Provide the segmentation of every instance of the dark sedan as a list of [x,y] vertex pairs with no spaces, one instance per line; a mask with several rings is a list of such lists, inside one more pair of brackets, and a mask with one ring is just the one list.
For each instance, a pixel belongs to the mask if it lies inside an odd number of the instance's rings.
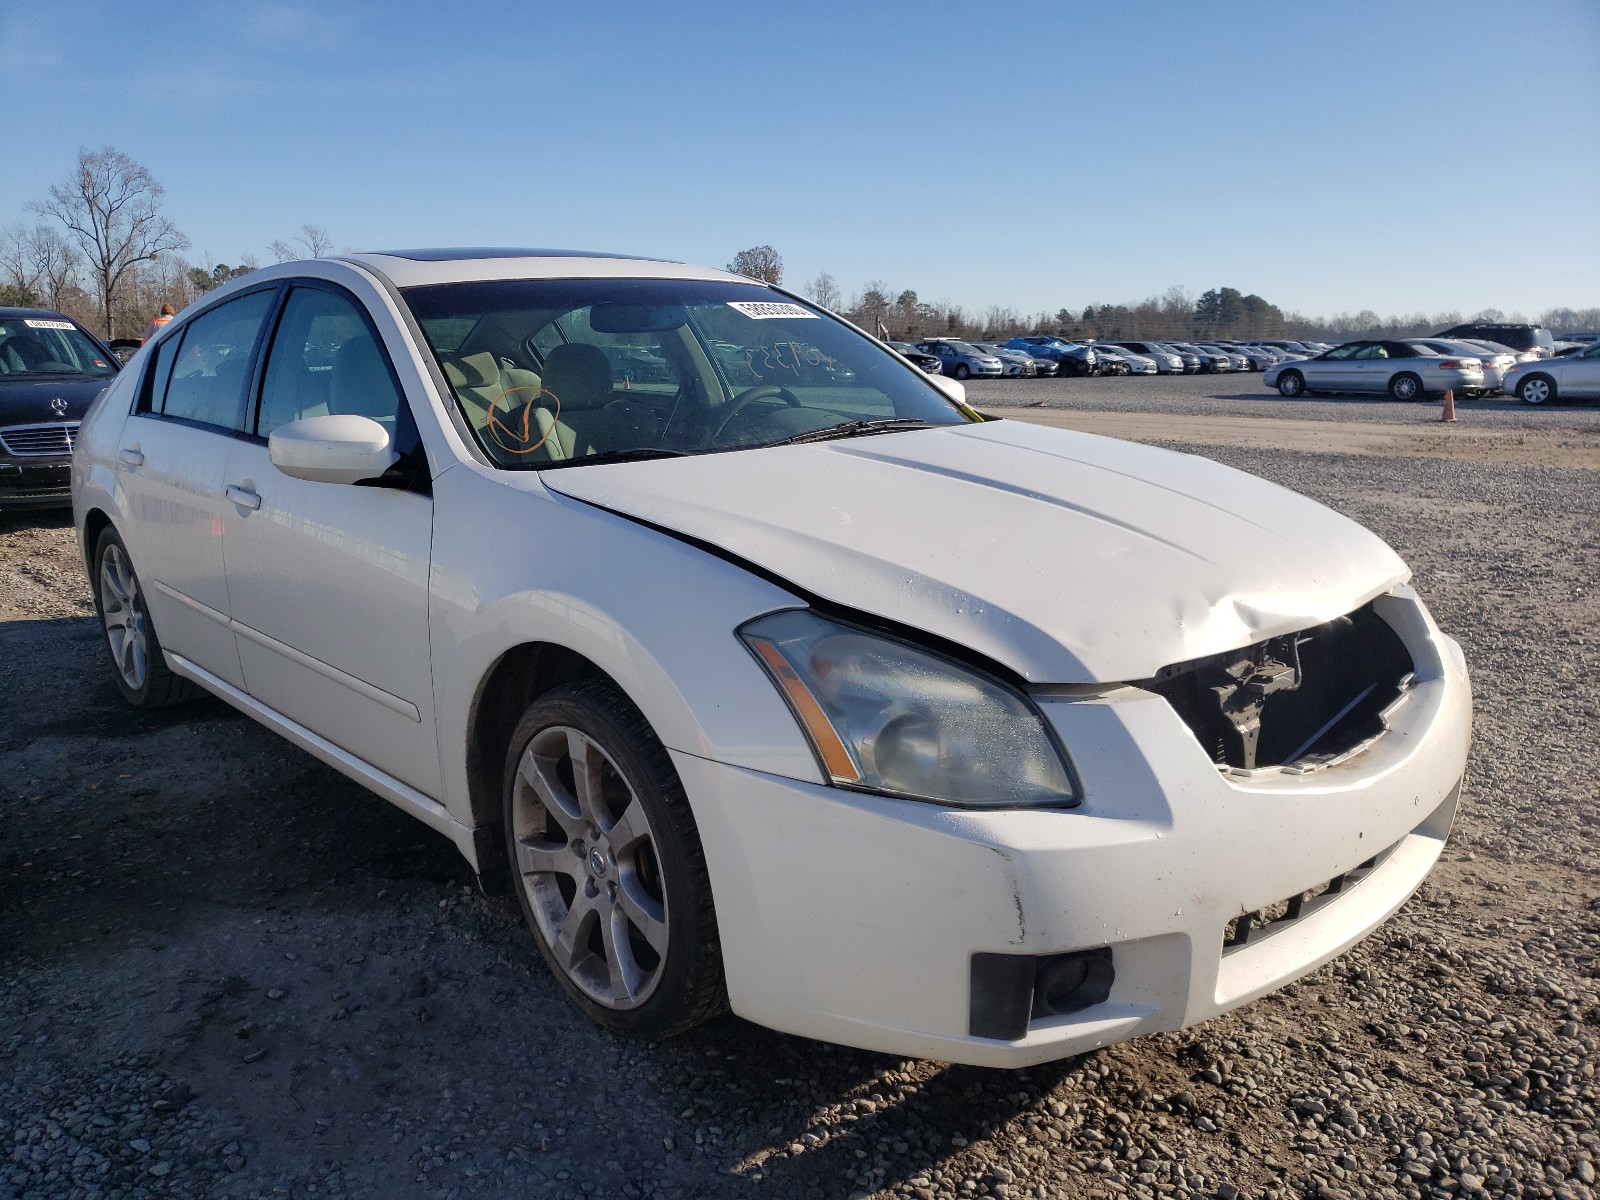
[[38,507],[70,504],[70,455],[80,421],[90,404],[120,368],[120,362],[105,345],[62,313],[41,309],[0,308],[0,507]]
[[889,345],[914,365],[926,373],[935,375],[942,374],[943,364],[937,356],[920,350],[908,343],[891,341]]

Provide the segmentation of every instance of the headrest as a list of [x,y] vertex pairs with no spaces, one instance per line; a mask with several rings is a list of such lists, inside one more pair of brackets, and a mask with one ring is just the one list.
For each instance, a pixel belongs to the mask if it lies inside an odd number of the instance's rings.
[[567,343],[555,347],[544,361],[543,388],[554,396],[562,411],[602,408],[614,399],[612,371],[609,362],[597,346],[581,343]]
[[475,387],[496,386],[500,381],[499,364],[493,353],[485,351],[452,361],[448,366],[455,366],[462,378],[451,382],[462,386]]

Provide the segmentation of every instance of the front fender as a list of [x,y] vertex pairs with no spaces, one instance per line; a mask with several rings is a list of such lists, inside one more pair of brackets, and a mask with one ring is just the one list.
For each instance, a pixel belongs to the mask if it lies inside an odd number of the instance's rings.
[[637,705],[668,750],[810,782],[823,782],[814,755],[785,703],[733,630],[761,613],[804,603],[792,594],[716,556],[601,509],[554,494],[532,474],[504,475],[463,463],[435,479],[435,521],[430,598],[430,636],[445,804],[459,822],[474,823],[468,787],[468,721],[482,681],[509,650],[532,642],[558,645],[580,654],[608,674]]

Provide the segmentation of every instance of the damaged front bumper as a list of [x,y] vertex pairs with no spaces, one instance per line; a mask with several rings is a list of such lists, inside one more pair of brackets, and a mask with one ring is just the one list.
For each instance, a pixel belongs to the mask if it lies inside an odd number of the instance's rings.
[[[736,1013],[771,1028],[873,1050],[988,1066],[1017,1067],[1065,1057],[1141,1034],[1184,1027],[1267,993],[1327,962],[1381,923],[1418,887],[1441,852],[1455,812],[1470,736],[1471,699],[1464,659],[1406,587],[1386,598],[1385,616],[1409,648],[1415,669],[1404,699],[1386,714],[1389,730],[1356,753],[1315,767],[1239,771],[1214,764],[1165,698],[1132,685],[1036,697],[1073,759],[1084,801],[1073,810],[965,811],[817,786],[673,753],[696,815],[711,870],[730,999]],[[1045,976],[1061,964],[1077,965],[1085,951],[1105,987],[1056,1012],[1040,1000]]]

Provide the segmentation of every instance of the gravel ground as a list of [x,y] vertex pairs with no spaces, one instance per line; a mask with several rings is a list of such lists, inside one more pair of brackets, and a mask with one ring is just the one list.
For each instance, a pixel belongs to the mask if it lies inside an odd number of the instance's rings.
[[[0,519],[0,1197],[997,1196],[1596,1197],[1600,997],[1600,869],[1595,842],[1600,503],[1596,471],[1562,466],[1554,442],[1548,466],[1207,446],[1203,452],[1318,497],[1378,530],[1408,559],[1441,624],[1465,642],[1479,701],[1475,748],[1457,833],[1433,877],[1396,918],[1348,955],[1276,995],[1185,1033],[1145,1038],[1059,1065],[1007,1073],[897,1059],[782,1037],[727,1016],[668,1045],[616,1042],[573,1015],[544,971],[511,900],[483,896],[446,842],[218,702],[205,700],[151,719],[124,708],[105,663],[67,518],[52,514]],[[1416,418],[1417,406],[1242,397],[1252,378],[1223,380],[1077,380],[974,387],[979,404],[1047,398],[1050,406],[1348,419]],[[1534,440],[1596,424],[1596,410],[1474,406],[1471,419],[1513,423]]]

